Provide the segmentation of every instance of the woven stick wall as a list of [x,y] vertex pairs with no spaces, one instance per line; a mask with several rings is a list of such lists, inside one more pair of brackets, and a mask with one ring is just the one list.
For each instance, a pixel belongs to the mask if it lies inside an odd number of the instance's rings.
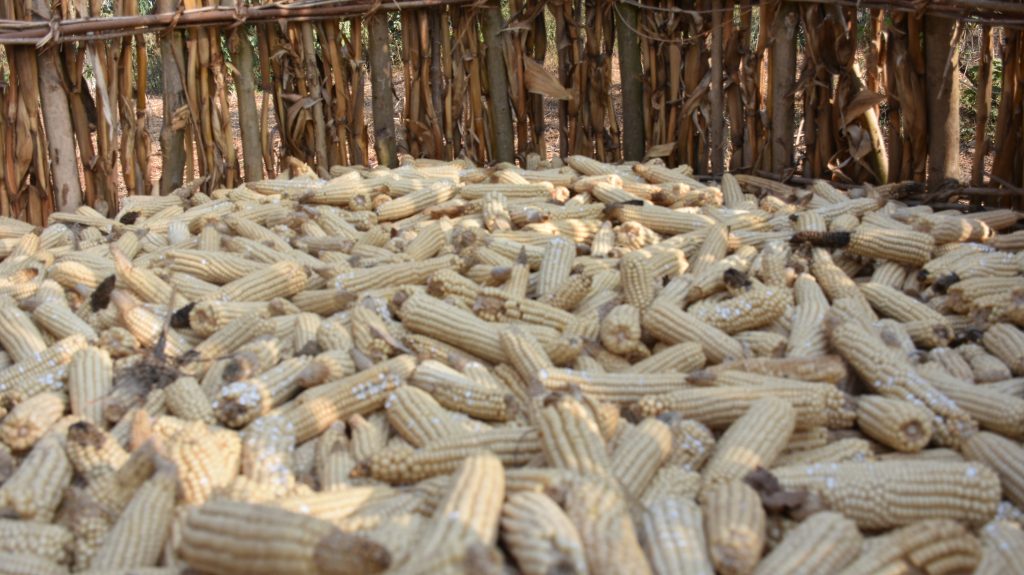
[[[155,0],[151,10],[127,0],[5,0],[0,3],[0,30],[3,120],[0,124],[0,214],[43,225],[52,210],[72,211],[84,206],[113,214],[122,194],[162,194],[186,184],[212,189],[277,175],[299,161],[328,177],[331,165],[396,163],[400,154],[444,160],[463,157],[479,163],[537,161],[540,157],[580,154],[611,162],[659,157],[669,165],[690,164],[697,174],[716,174],[724,170],[874,184],[905,180],[928,181],[932,196],[969,195],[1020,207],[1024,177],[1024,4],[991,0],[873,1],[858,2],[670,0],[389,0],[306,0],[249,5],[213,0]],[[982,59],[975,79],[976,127],[972,169],[961,172],[958,112],[961,81],[955,51],[968,23],[981,26]],[[163,118],[152,118],[146,77],[151,67],[160,66]],[[994,141],[985,137],[992,112],[997,116]],[[145,39],[160,46],[150,59]],[[544,136],[557,127],[557,146]],[[971,187],[949,186],[951,180],[969,181]]]

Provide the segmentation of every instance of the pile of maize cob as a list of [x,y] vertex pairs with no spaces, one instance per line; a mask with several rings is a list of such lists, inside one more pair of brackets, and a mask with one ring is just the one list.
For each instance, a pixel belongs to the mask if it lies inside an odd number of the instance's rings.
[[192,184],[164,197],[128,197],[113,218],[86,207],[52,216],[46,228],[0,219],[0,574],[124,574],[571,573],[745,574],[1023,573],[1024,558],[1024,231],[1015,231],[1021,214],[999,209],[966,214],[905,205],[886,187],[840,191],[820,180],[805,190],[742,174],[703,184],[685,167],[670,169],[657,161],[616,167],[572,156],[560,161],[487,168],[406,158],[398,169],[333,168],[327,181],[296,162],[287,177],[204,193]]

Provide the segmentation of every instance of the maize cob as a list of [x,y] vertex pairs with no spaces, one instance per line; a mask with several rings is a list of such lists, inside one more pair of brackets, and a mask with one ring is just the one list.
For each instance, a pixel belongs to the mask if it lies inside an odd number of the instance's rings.
[[813,381],[838,385],[842,383],[848,378],[849,374],[846,366],[842,359],[834,355],[809,358],[757,358],[728,362],[708,367],[706,371],[711,374],[715,374],[725,371],[744,372],[750,374],[759,374],[778,378],[802,381]]
[[857,420],[859,428],[871,438],[893,449],[904,452],[918,452],[929,443],[932,433],[932,414],[927,410],[910,402],[879,396],[865,396],[859,399],[857,409]]
[[917,571],[928,573],[972,572],[981,558],[981,546],[977,539],[958,523],[946,520],[928,520],[909,525],[866,542],[865,549],[857,559],[840,571],[840,575],[867,575],[879,573],[903,573]]
[[955,348],[970,365],[973,375],[973,379],[978,383],[985,383],[1010,379],[1012,375],[1009,367],[998,358],[990,354],[977,344],[966,344]]
[[61,417],[64,413],[66,405],[66,399],[57,393],[45,392],[33,396],[15,406],[0,422],[0,439],[15,451],[23,451],[31,448]]
[[1008,521],[992,521],[981,530],[982,544],[982,557],[975,573],[982,575],[1002,573],[1020,572],[1024,567],[1024,535],[1019,524]]
[[1016,505],[1020,505],[1024,500],[1024,476],[1021,472],[1024,467],[1024,449],[1017,443],[997,434],[982,431],[974,435],[966,441],[963,447],[963,453],[968,459],[979,462],[990,467],[997,473],[1002,484],[1002,492],[1004,496]]
[[745,356],[741,344],[723,331],[698,319],[694,316],[675,307],[662,304],[657,304],[650,307],[643,315],[643,327],[650,331],[651,335],[667,344],[673,344],[689,341],[694,341],[700,344],[707,359],[714,364],[729,359],[740,359]]
[[456,470],[464,459],[473,454],[489,451],[499,458],[503,464],[511,466],[523,465],[541,452],[541,442],[536,431],[530,428],[513,427],[495,429],[475,434],[464,434],[433,441],[416,450],[406,446],[391,446],[375,452],[353,472],[358,476],[368,474],[375,479],[396,484],[412,483],[438,475],[450,474]]
[[700,507],[692,501],[681,497],[666,496],[657,499],[645,506],[642,523],[646,551],[650,559],[653,572],[659,575],[666,575],[674,573],[692,573],[696,575],[712,575],[714,571],[707,550],[704,532],[704,524]]
[[624,432],[611,456],[610,468],[623,487],[626,493],[633,497],[640,497],[671,453],[673,442],[672,432],[667,425],[655,418],[648,418],[636,426],[628,429]]
[[73,541],[73,534],[61,525],[6,519],[0,519],[0,554],[22,554],[35,556],[59,564],[64,564],[68,562],[68,550],[71,546]]
[[796,424],[796,413],[792,405],[783,399],[768,397],[753,402],[747,412],[728,428],[719,440],[716,448],[703,473],[704,491],[719,482],[742,478],[748,473],[759,467],[770,467],[789,441]]
[[855,524],[838,513],[824,511],[813,515],[788,532],[782,542],[760,562],[754,572],[757,575],[767,575],[777,573],[790,573],[796,575],[812,575],[816,573],[835,573],[857,558],[861,551],[862,537]]
[[641,498],[641,502],[644,508],[649,508],[653,505],[657,505],[660,500],[667,498],[680,498],[688,500],[695,500],[700,490],[701,479],[699,473],[679,467],[663,466],[648,485]]
[[85,336],[89,342],[97,341],[98,335],[94,328],[78,316],[67,306],[66,302],[59,300],[49,300],[36,307],[32,314],[32,318],[48,332],[59,340],[77,333]]
[[833,328],[831,335],[832,344],[869,386],[882,395],[906,400],[931,410],[934,415],[933,432],[935,439],[943,444],[955,446],[976,428],[970,416],[936,389],[896,352],[885,348],[877,338],[871,337],[863,327],[847,320]]
[[831,442],[821,446],[797,451],[779,456],[773,464],[777,467],[831,463],[837,463],[849,461],[863,462],[875,459],[874,455],[873,444],[867,440],[854,437],[848,437]]
[[552,394],[543,399],[544,406],[536,406],[532,417],[539,432],[544,453],[550,465],[582,474],[588,477],[611,479],[612,475],[611,464],[603,438],[593,413],[584,404],[570,396],[559,394]]
[[730,386],[725,387],[684,389],[666,394],[644,396],[631,408],[637,416],[645,417],[673,411],[686,418],[692,418],[714,429],[725,429],[746,412],[754,401],[769,396],[777,396],[790,401],[797,412],[797,430],[834,423],[839,419],[838,414],[846,410],[846,399],[838,389],[816,384],[809,384],[781,386],[768,384],[754,387]]
[[30,360],[36,357],[48,347],[41,333],[31,320],[30,316],[17,307],[7,305],[0,307],[0,344],[14,362]]
[[725,575],[738,575],[752,573],[761,556],[765,542],[766,516],[757,492],[742,481],[728,481],[713,486],[704,493],[703,509],[707,542],[710,558],[718,573]]
[[212,501],[187,516],[181,535],[181,555],[191,565],[206,572],[223,575],[290,573],[318,575],[352,573],[378,573],[387,568],[391,560],[390,555],[381,547],[357,536],[344,533],[326,521],[271,507],[226,501]]
[[386,404],[388,419],[394,429],[413,446],[421,447],[431,441],[457,435],[461,432],[452,417],[429,393],[413,387],[403,386],[393,393]]
[[62,499],[64,489],[71,483],[72,469],[59,438],[54,435],[47,435],[37,442],[24,460],[17,469],[0,488],[0,507],[18,518],[49,523]]
[[997,323],[987,328],[981,342],[989,352],[1004,362],[1015,376],[1024,376],[1024,332],[1012,325],[1005,323]]
[[501,525],[501,537],[525,575],[545,575],[553,570],[568,567],[578,574],[587,572],[582,542],[576,529],[563,510],[547,496],[541,493],[519,492],[509,496],[502,510]]
[[908,460],[894,461],[832,463],[774,468],[772,472],[786,489],[805,489],[818,494],[831,509],[841,512],[864,529],[889,529],[928,519],[952,519],[975,525],[983,524],[995,514],[1000,492],[998,476],[987,466],[974,464]]
[[644,359],[632,365],[627,369],[626,373],[646,374],[663,373],[686,373],[700,369],[705,365],[706,359],[700,345],[693,342],[684,342],[668,346]]
[[615,489],[600,480],[589,479],[575,482],[566,497],[565,507],[569,517],[579,531],[589,572],[595,574],[633,573],[638,574],[653,573],[641,547],[635,528],[629,516],[625,502]]
[[116,569],[153,566],[158,560],[163,549],[163,545],[171,525],[175,496],[176,475],[171,471],[158,471],[156,475],[140,487],[108,535],[102,546],[91,560],[90,567],[94,569]]
[[5,552],[0,551],[0,572],[4,575],[65,575],[69,573],[67,567],[56,563],[50,559],[27,553]]
[[426,360],[418,366],[412,376],[411,383],[428,392],[443,406],[466,414],[474,418],[492,421],[507,421],[514,411],[513,397],[499,389],[485,387],[474,381],[434,360]]

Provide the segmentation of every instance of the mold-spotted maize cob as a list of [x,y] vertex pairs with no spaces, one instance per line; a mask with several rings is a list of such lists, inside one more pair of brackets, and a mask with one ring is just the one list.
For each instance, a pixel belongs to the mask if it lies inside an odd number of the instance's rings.
[[994,516],[1000,496],[999,480],[995,472],[983,464],[908,460],[894,461],[832,463],[775,468],[772,472],[785,489],[805,489],[818,494],[829,507],[854,520],[862,529],[889,529],[928,519],[952,519],[974,525],[983,524]]

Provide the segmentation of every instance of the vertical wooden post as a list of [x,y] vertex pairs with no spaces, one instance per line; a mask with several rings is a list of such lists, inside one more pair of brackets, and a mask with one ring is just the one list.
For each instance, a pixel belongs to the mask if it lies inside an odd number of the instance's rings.
[[928,14],[925,18],[925,76],[927,84],[928,150],[928,171],[927,182],[929,186],[936,186],[948,179],[958,180],[960,175],[958,163],[959,149],[959,105],[960,95],[958,63],[959,51],[955,45],[951,50],[956,24],[954,20]]
[[[67,96],[63,87],[62,69],[58,56],[59,46],[55,45],[37,52],[39,89],[41,97],[42,111],[46,127],[46,133],[56,209],[63,211],[73,211],[81,205],[82,195],[78,174],[71,117]],[[43,0],[32,0],[35,19],[49,20],[50,14],[49,3]]]
[[503,44],[500,34],[504,26],[499,1],[491,0],[485,9],[483,24],[483,30],[486,53],[488,88],[488,102],[491,114],[492,126],[492,148],[489,152],[492,160],[500,162],[515,162],[515,152],[507,72],[504,57]]
[[237,94],[239,119],[242,141],[243,163],[245,181],[250,182],[263,179],[263,153],[260,132],[260,120],[256,105],[253,73],[254,67],[254,52],[248,38],[249,27],[240,27],[235,29],[231,39],[232,57],[236,71],[235,82]]
[[314,130],[314,141],[316,157],[315,170],[322,176],[326,176],[330,167],[328,161],[326,131],[320,74],[317,64],[317,53],[314,42],[312,24],[304,21],[301,25],[301,32],[303,47],[304,72],[309,96],[314,102],[312,110]]
[[780,1],[777,6],[770,30],[771,53],[770,51],[771,127],[769,147],[771,160],[771,170],[777,174],[791,167],[793,155],[794,129],[794,93],[796,66],[796,29],[799,18],[795,7],[791,2]]
[[[711,105],[710,131],[711,149],[710,157],[712,174],[716,176],[721,175],[724,170],[724,154],[723,139],[724,117],[724,106],[722,86],[723,74],[723,16],[722,12],[726,4],[720,0],[713,0],[711,4],[712,14],[712,25],[711,36],[712,40],[710,93]],[[728,16],[731,21],[732,16],[731,11]]]
[[375,140],[374,144],[379,164],[390,167],[397,167],[394,113],[394,99],[392,87],[392,62],[389,44],[390,36],[387,24],[387,14],[380,12],[369,17],[369,41],[373,119]]
[[615,9],[619,17],[617,24],[621,84],[622,88],[623,138],[623,159],[627,161],[641,161],[645,155],[644,124],[643,73],[641,59],[639,39],[636,33],[638,22],[638,7],[627,3],[616,3]]
[[992,63],[994,55],[994,48],[991,26],[982,26],[981,49],[976,100],[977,109],[975,129],[975,148],[972,165],[971,186],[982,186],[984,178],[984,159],[988,152],[987,127],[991,108],[992,92]]
[[[160,134],[160,139],[162,158],[162,172],[160,180],[160,194],[167,194],[182,186],[186,158],[184,148],[185,126],[173,127],[175,112],[187,104],[181,70],[185,63],[181,32],[167,31],[161,37],[161,71],[163,86],[163,124]],[[157,0],[157,11],[163,13],[175,12],[177,5],[176,0]]]

